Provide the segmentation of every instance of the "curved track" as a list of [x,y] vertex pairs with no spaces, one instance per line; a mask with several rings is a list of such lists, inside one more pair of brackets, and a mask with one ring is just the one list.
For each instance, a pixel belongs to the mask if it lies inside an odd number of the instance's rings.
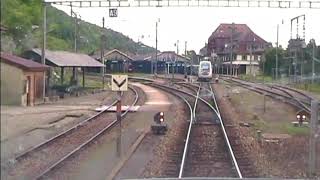
[[[17,162],[13,166],[8,169],[8,175],[7,179],[38,179],[42,177],[59,165],[64,161],[77,152],[88,145],[98,137],[111,128],[117,123],[114,114],[106,117],[102,116],[104,112],[118,101],[115,101],[105,110],[89,118],[81,123],[58,135],[30,149],[26,152],[18,156],[17,157]],[[133,95],[127,96],[131,98],[132,106],[136,104],[139,98],[138,93],[133,87],[129,87],[130,91]],[[121,116],[125,116],[128,112],[128,110],[123,112]]]
[[[301,92],[296,91],[294,95],[292,92],[293,90],[290,92],[288,87],[281,86],[277,85],[267,86],[246,81],[234,78],[223,78],[224,81],[229,83],[233,83],[238,85],[242,87],[258,93],[260,94],[264,94],[275,99],[283,100],[287,103],[299,109],[303,109],[307,112],[310,113],[310,109],[311,101],[312,98],[305,94]],[[307,97],[310,99],[306,100],[306,98]],[[298,97],[297,94],[301,94]]]
[[[152,86],[165,90],[183,99],[188,105],[190,112],[190,120],[186,128],[187,129],[186,136],[181,138],[181,143],[177,143],[177,147],[170,147],[181,151],[175,151],[175,153],[168,155],[171,159],[167,166],[169,173],[165,176],[172,177],[179,176],[179,178],[186,177],[238,177],[242,178],[242,175],[238,166],[237,160],[236,160],[220,115],[220,113],[212,93],[209,87],[204,87],[198,86],[197,95],[187,92],[183,90],[157,84],[153,84]],[[194,87],[187,87],[188,85],[177,84],[194,91]],[[209,104],[211,100],[214,105]]]

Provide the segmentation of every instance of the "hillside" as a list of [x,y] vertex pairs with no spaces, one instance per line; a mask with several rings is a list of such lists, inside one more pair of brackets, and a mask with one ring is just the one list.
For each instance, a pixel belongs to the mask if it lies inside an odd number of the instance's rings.
[[[41,47],[41,33],[42,13],[41,0],[1,0],[1,24],[8,28],[7,32],[1,34],[1,51],[10,51],[18,54],[27,49],[35,47]],[[72,18],[64,12],[53,7],[47,7],[47,48],[53,50],[60,50],[73,51],[74,47],[74,18]],[[156,50],[155,49],[135,42],[131,39],[121,33],[108,29],[103,29],[106,36],[106,47],[108,50],[116,48],[122,51],[135,54],[138,52],[142,54],[153,52]],[[78,39],[77,44],[78,51],[85,53],[90,53],[100,48],[100,40],[101,28],[98,26],[81,20],[79,23]]]

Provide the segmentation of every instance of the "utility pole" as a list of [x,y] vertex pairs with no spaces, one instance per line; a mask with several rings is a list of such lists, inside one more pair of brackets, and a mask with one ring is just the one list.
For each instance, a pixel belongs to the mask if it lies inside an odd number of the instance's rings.
[[[187,70],[186,65],[187,67],[187,62],[185,62],[184,65],[184,73],[185,79],[187,76]],[[185,57],[187,61],[187,41],[185,41]]]
[[253,46],[251,41],[250,48],[250,70],[249,68],[250,72],[250,78],[252,74],[252,46]]
[[318,135],[317,134],[316,127],[317,129],[318,113],[318,101],[316,100],[312,100],[311,105],[311,111],[310,134],[309,145],[310,143],[309,156],[309,178],[311,178],[315,176],[316,172],[316,140]]
[[294,80],[296,84],[297,82],[297,64],[298,60],[296,59],[298,59],[297,54],[297,47],[295,47],[295,57],[294,62],[295,60],[294,65]]
[[157,22],[156,20],[156,55],[155,70],[155,74],[157,74],[157,67],[158,55],[158,51],[157,53],[158,49],[157,45],[158,43],[158,38],[157,40],[158,32],[158,24],[159,18]]
[[[77,15],[72,9],[72,5],[71,8],[71,16],[72,18],[74,14],[75,17],[74,24],[74,52],[77,53]],[[72,83],[75,82],[77,86],[78,82],[77,71],[76,67],[74,67],[72,68],[73,72]]]
[[[43,26],[42,30],[43,32],[42,41],[41,58],[42,64],[44,64],[45,66],[46,62],[45,52],[46,46],[46,30],[47,32],[46,27],[46,10],[47,6],[46,2],[43,2]],[[47,97],[46,96],[46,72],[44,72],[43,83],[43,98]]]
[[73,23],[75,23],[74,30],[74,52],[77,52],[77,23],[78,25],[77,20],[77,15],[78,14],[74,13],[75,18],[75,22]]
[[312,42],[313,46],[312,55],[312,84],[314,84],[315,72],[315,41],[313,38]]
[[178,39],[176,44],[177,48],[177,54],[175,60],[174,58],[173,70],[173,74],[172,78],[174,79],[175,70],[176,66],[176,60],[179,54],[179,41]]
[[103,16],[102,20],[102,24],[101,37],[101,54],[100,59],[101,57],[101,62],[103,65],[101,73],[102,79],[102,85],[103,87],[102,86],[103,90],[105,86],[105,76],[104,78],[105,73],[105,69],[104,56],[104,44],[105,40],[104,36],[105,38],[104,34],[105,20]]
[[278,40],[279,28],[279,24],[277,24],[277,36],[276,51],[276,80],[278,80]]
[[233,39],[234,27],[234,23],[232,23],[231,32],[231,46],[230,61],[230,68],[231,78],[233,75]]

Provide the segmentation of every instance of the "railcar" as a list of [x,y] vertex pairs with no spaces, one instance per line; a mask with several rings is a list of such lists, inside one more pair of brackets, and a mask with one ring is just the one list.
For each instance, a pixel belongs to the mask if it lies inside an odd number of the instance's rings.
[[198,81],[205,82],[211,81],[212,77],[212,65],[210,61],[200,61],[198,73]]

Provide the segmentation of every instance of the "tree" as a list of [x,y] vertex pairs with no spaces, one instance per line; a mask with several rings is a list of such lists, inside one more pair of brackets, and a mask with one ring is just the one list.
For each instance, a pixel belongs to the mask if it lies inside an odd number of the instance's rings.
[[[276,48],[270,48],[266,50],[265,55],[264,73],[267,75],[271,75],[275,72],[276,64]],[[282,47],[278,48],[278,68],[280,69],[286,65],[287,63],[284,58],[285,54],[285,51]],[[263,62],[260,62],[261,70],[263,67]]]

